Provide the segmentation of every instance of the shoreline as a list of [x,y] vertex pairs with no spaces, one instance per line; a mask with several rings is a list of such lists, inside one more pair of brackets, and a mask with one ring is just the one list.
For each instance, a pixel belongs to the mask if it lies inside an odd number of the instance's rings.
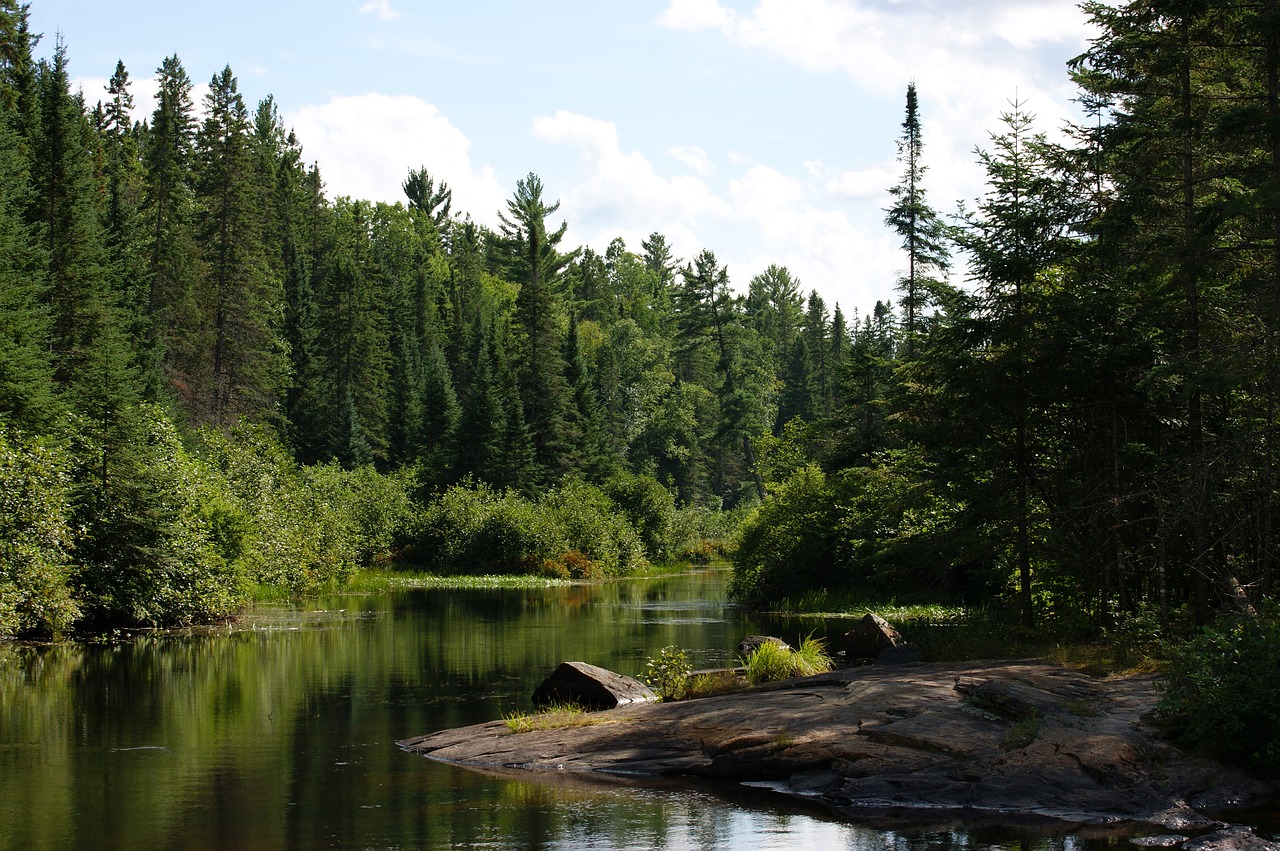
[[1154,675],[1101,679],[1035,660],[851,668],[723,695],[671,703],[636,704],[587,715],[582,723],[512,734],[501,720],[402,740],[402,749],[435,760],[486,771],[572,775],[590,780],[657,779],[713,780],[777,792],[853,821],[976,823],[1125,833],[1140,830],[1203,831],[1224,825],[1210,815],[1253,808],[1276,801],[1276,787],[1163,742],[1146,721],[1157,699]]

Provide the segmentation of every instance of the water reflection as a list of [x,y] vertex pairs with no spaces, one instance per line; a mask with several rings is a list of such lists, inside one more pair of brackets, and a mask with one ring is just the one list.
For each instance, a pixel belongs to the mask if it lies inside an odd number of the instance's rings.
[[[528,708],[528,695],[557,662],[575,658],[634,675],[666,644],[691,648],[694,665],[727,665],[742,634],[766,630],[794,641],[814,624],[757,622],[723,603],[724,573],[708,574],[540,591],[413,591],[393,595],[322,600],[301,611],[266,609],[249,613],[234,629],[138,636],[113,644],[0,648],[0,848],[206,849],[223,848],[527,848],[531,849],[732,848],[972,849],[1022,847],[1016,837],[982,838],[966,834],[885,832],[833,822],[816,813],[741,788],[719,795],[687,788],[618,786],[481,774],[435,763],[397,750],[396,739],[496,718],[513,708]],[[1024,847],[1076,849],[1078,840],[1041,838]]]

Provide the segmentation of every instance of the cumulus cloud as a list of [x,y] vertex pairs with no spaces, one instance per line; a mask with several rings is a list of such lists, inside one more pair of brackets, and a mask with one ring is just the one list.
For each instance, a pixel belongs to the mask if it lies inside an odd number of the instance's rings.
[[648,158],[637,152],[622,151],[615,123],[560,110],[553,116],[538,117],[533,124],[533,136],[547,142],[570,145],[577,149],[587,170],[585,180],[565,192],[562,209],[574,229],[585,230],[607,226],[620,230],[648,227],[652,230],[679,223],[694,226],[705,217],[727,215],[729,206],[723,199],[715,198],[702,178],[687,175],[668,177],[660,176]]
[[708,155],[701,147],[694,145],[680,145],[667,148],[667,152],[670,156],[683,163],[699,175],[708,175],[712,170],[712,164]]
[[[903,0],[889,3],[866,0],[757,0],[740,12],[713,0],[671,0],[655,22],[670,29],[717,32],[743,49],[764,52],[816,73],[843,74],[861,91],[881,99],[900,98],[908,81],[915,81],[920,92],[927,160],[935,199],[971,198],[980,188],[982,177],[973,157],[974,146],[987,146],[986,129],[996,127],[1011,98],[1021,100],[1037,118],[1037,129],[1053,134],[1071,118],[1071,86],[1062,66],[1045,64],[1038,49],[1047,45],[1084,50],[1089,33],[1086,17],[1074,4],[1060,0]],[[852,197],[865,191],[860,178],[879,177],[871,173],[850,173],[834,183],[831,190]]]
[[359,8],[360,13],[373,15],[381,20],[390,21],[399,18],[401,13],[393,7],[388,0],[366,0]]
[[448,183],[453,192],[455,210],[469,211],[483,222],[485,214],[499,209],[506,197],[490,166],[479,167],[470,160],[471,141],[434,106],[412,96],[393,96],[373,93],[364,95],[334,97],[324,104],[307,106],[284,114],[285,124],[295,130],[303,143],[306,161],[317,161],[331,196],[348,195],[358,198],[392,202],[405,200],[400,187],[409,169],[425,166],[433,176]]
[[[625,150],[615,123],[563,111],[534,121],[533,136],[550,143],[575,148],[586,173],[560,195],[560,213],[570,225],[569,242],[603,250],[613,238],[622,237],[633,250],[654,229],[664,234],[678,256],[688,259],[705,247],[713,247],[720,263],[728,266],[734,287],[744,291],[751,277],[775,262],[788,267],[806,286],[819,288],[829,300],[849,306],[870,304],[883,293],[883,282],[896,276],[897,250],[877,222],[867,222],[847,211],[824,190],[824,174],[791,176],[763,163],[735,162],[735,175],[715,187],[700,175],[664,174],[642,153]],[[692,160],[701,162],[706,153],[697,151]]]
[[722,7],[716,0],[672,0],[658,19],[659,25],[670,28],[692,30],[709,28],[728,30],[737,18],[735,13]]

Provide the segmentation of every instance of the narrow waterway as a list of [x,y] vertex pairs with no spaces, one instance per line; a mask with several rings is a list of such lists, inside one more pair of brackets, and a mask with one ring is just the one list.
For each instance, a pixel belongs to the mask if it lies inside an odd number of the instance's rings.
[[811,621],[759,622],[723,602],[727,574],[715,570],[670,577],[538,590],[425,590],[311,601],[298,609],[257,609],[231,628],[180,634],[150,634],[90,645],[0,646],[0,849],[199,849],[356,848],[615,849],[820,849],[1084,848],[1084,839],[926,831],[882,831],[839,823],[763,792],[735,788],[602,786],[557,779],[491,777],[400,752],[395,740],[530,709],[529,694],[560,660],[582,660],[635,676],[667,644],[687,649],[696,668],[729,664],[742,635],[763,630],[793,640],[826,626]]

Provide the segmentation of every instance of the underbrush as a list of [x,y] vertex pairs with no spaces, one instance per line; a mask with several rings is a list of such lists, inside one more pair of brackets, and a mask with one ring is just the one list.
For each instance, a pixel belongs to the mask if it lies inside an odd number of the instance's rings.
[[740,669],[692,673],[685,651],[673,646],[664,647],[658,657],[649,659],[643,679],[662,701],[682,700],[728,693],[767,683],[828,672],[835,666],[822,640],[809,635],[796,649],[773,643],[765,643],[743,661]]
[[1280,651],[1280,620],[1231,618],[1204,628],[1198,636],[1174,650],[1165,668],[1158,717],[1170,737],[1233,764],[1267,777],[1280,777]]

